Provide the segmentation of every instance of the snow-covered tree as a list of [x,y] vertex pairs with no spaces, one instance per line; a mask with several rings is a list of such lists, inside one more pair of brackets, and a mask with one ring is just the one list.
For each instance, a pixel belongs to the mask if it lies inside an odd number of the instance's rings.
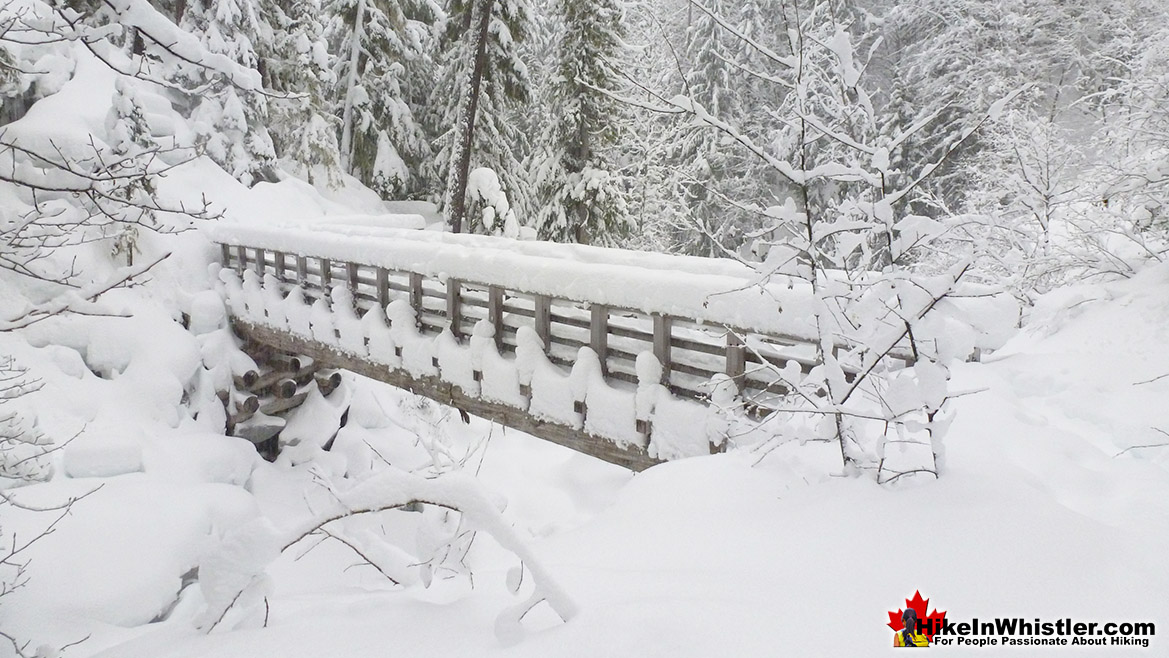
[[[128,2],[102,5],[101,15],[81,13],[69,7],[34,4],[3,15],[0,43],[17,75],[3,92],[17,99],[6,119],[14,122],[0,130],[0,186],[5,190],[7,213],[0,220],[0,278],[38,285],[44,296],[42,303],[7,308],[0,321],[0,331],[15,330],[64,312],[85,310],[101,293],[135,279],[158,263],[161,258],[135,263],[108,276],[80,267],[69,250],[84,243],[113,239],[120,254],[130,260],[139,230],[168,231],[188,226],[192,218],[211,218],[205,199],[163,200],[157,196],[156,181],[175,167],[194,159],[199,153],[164,127],[155,131],[145,110],[147,96],[154,102],[166,102],[156,93],[145,93],[150,88],[172,90],[176,86],[164,73],[162,64],[202,67],[225,83],[245,89],[258,89],[258,76],[222,55],[209,52],[198,39],[183,31],[147,3]],[[119,74],[104,126],[94,126],[94,134],[57,134],[16,121],[34,100],[57,93],[73,76],[86,74],[83,67],[105,65]],[[127,48],[129,34],[136,34],[143,48]],[[74,44],[83,44],[92,56],[78,57]]]
[[[202,92],[192,98],[191,118],[196,131],[205,141],[206,153],[242,183],[249,184],[272,177],[276,154],[271,137],[266,127],[268,116],[268,99],[256,90],[243,89],[222,79],[217,73],[197,64],[186,64],[175,78],[188,88],[198,88]],[[258,70],[260,59],[257,53],[257,41],[272,38],[272,29],[255,0],[191,0],[186,6],[179,24],[184,31],[197,35],[204,48],[211,53],[223,55],[246,68]]]
[[617,69],[622,59],[625,39],[624,13],[618,0],[601,0],[585,3],[562,0],[555,5],[560,22],[557,57],[559,65],[546,95],[547,112],[552,118],[535,156],[534,183],[537,189],[536,226],[540,236],[547,239],[585,243],[628,232],[633,228],[628,209],[628,185],[620,170],[618,143],[625,128],[627,114],[625,107],[605,92],[620,87],[621,75]]
[[423,170],[431,156],[428,140],[412,104],[420,91],[409,86],[422,87],[427,79],[419,75],[420,70],[431,66],[431,26],[442,14],[441,8],[428,0],[329,0],[325,8],[329,16],[328,37],[335,59],[333,68],[336,81],[335,103],[341,126],[340,148],[343,168],[386,198],[417,194],[424,185]]
[[439,180],[444,181],[443,209],[453,231],[464,230],[467,179],[471,169],[484,166],[496,172],[514,206],[523,214],[527,207],[522,178],[523,138],[516,129],[515,117],[530,95],[528,68],[521,56],[520,44],[525,39],[529,17],[526,0],[450,0],[444,20],[438,24],[440,74],[431,97],[431,124],[438,135],[436,142],[436,167]]
[[[684,253],[718,256],[738,248],[757,221],[757,216],[726,202],[727,198],[758,197],[766,176],[755,163],[736,151],[725,148],[723,135],[701,121],[680,124],[668,134],[667,165],[674,169],[678,192],[684,203],[681,216],[673,224],[673,248]],[[747,119],[753,99],[748,95],[757,85],[757,80],[744,72],[753,62],[748,58],[753,52],[741,47],[743,42],[721,27],[715,17],[726,16],[728,21],[739,19],[736,28],[747,34],[760,32],[758,2],[745,3],[739,16],[734,15],[734,3],[723,1],[704,4],[706,11],[696,10],[684,37],[686,69],[680,84],[689,98],[709,112],[740,125],[760,125]]]
[[325,39],[321,0],[293,0],[285,10],[274,4],[269,11],[273,32],[270,45],[261,55],[266,89],[279,94],[269,101],[270,131],[277,154],[286,167],[311,182],[338,183],[342,169],[330,93],[335,82],[331,56]]
[[[132,157],[149,149],[154,145],[144,114],[144,110],[137,96],[134,85],[127,80],[119,79],[115,85],[115,91],[110,115],[107,120],[112,152],[120,158]],[[128,266],[134,265],[134,255],[138,252],[139,225],[145,224],[152,228],[155,224],[154,213],[148,210],[142,214],[140,223],[119,223],[112,226],[113,235],[112,254],[125,260]],[[118,192],[128,200],[153,194],[153,187],[151,179],[140,179],[124,187]]]

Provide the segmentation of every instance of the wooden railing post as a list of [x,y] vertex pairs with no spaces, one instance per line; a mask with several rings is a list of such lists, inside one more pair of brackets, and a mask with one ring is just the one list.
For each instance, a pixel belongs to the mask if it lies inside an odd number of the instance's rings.
[[297,284],[301,286],[302,288],[307,285],[307,257],[298,254],[296,257],[296,268]]
[[742,338],[732,330],[728,330],[726,336],[726,374],[734,381],[737,389],[741,392],[745,389],[746,348]]
[[376,267],[376,284],[378,304],[383,314],[390,302],[389,295],[388,272],[384,267]]
[[266,259],[265,250],[261,248],[255,248],[255,270],[262,280],[266,266]]
[[461,327],[461,284],[460,280],[449,276],[446,283],[447,290],[446,305],[446,313],[451,332],[457,338],[462,336]]
[[236,247],[237,261],[237,271],[241,278],[247,266],[247,260],[246,247],[241,245]]
[[225,243],[221,243],[221,250],[222,266],[226,268],[230,266],[231,258],[231,251],[229,245]]
[[287,280],[285,275],[286,271],[286,254],[282,251],[274,251],[275,276],[278,281],[283,282]]
[[653,351],[662,367],[663,375],[663,383],[668,382],[671,365],[671,348],[672,316],[653,314]]
[[502,349],[503,345],[503,332],[504,328],[503,319],[505,291],[501,286],[493,285],[488,286],[488,319],[494,328],[494,336],[495,344],[497,349]]
[[328,298],[329,290],[331,286],[332,275],[331,270],[331,261],[327,258],[321,257],[319,259],[320,265],[322,290],[325,298]]
[[423,278],[421,274],[412,272],[410,274],[410,303],[414,310],[418,322],[421,324],[423,292]]
[[551,349],[551,298],[546,295],[538,294],[534,296],[534,323],[537,334],[541,339],[544,345],[545,353],[549,353]]
[[346,265],[347,281],[348,289],[354,294],[354,298],[356,302],[356,294],[358,287],[358,280],[359,266],[353,262],[347,262]]
[[600,362],[603,375],[608,373],[607,361],[608,343],[608,325],[609,311],[608,307],[600,304],[592,304],[590,310],[591,314],[590,321],[590,347],[596,354]]

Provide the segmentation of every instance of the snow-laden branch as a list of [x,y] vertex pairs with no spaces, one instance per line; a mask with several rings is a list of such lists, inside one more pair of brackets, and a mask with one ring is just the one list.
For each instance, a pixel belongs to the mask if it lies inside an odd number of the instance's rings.
[[413,504],[432,505],[461,513],[467,526],[489,533],[504,548],[515,554],[534,578],[536,589],[529,598],[501,613],[496,630],[503,637],[513,638],[519,631],[519,621],[530,608],[544,601],[566,622],[577,614],[577,605],[555,581],[533,552],[503,517],[488,491],[471,476],[452,473],[429,479],[396,469],[390,468],[344,491],[330,490],[334,495],[323,507],[316,510],[312,519],[290,530],[278,531],[265,524],[251,524],[225,539],[225,543],[246,554],[243,559],[249,563],[241,566],[231,555],[212,556],[201,568],[201,579],[206,581],[204,591],[209,605],[203,617],[205,631],[210,632],[222,624],[230,611],[248,597],[248,592],[263,584],[266,564],[306,538],[321,534],[334,537],[342,532],[326,527],[346,519],[400,509]]
[[7,332],[24,328],[54,316],[67,313],[107,315],[99,309],[95,309],[92,305],[98,297],[116,288],[128,286],[161,262],[170,256],[168,252],[147,263],[123,268],[104,281],[62,294],[50,301],[27,310],[15,318],[0,320],[0,332]]
[[799,65],[796,56],[783,56],[768,48],[730,24],[721,16],[696,0],[689,0],[690,4],[706,14],[722,28],[749,45],[763,56],[786,69],[795,69]]
[[[146,40],[154,44],[176,59],[221,74],[230,84],[244,90],[263,93],[262,80],[259,72],[239,64],[226,55],[209,51],[196,36],[181,29],[146,0],[103,0],[103,5],[117,24],[135,30]],[[54,30],[70,40],[78,40],[93,52],[95,43],[105,42],[110,35],[108,26],[95,27],[82,22],[83,15],[66,6],[54,6],[57,15],[65,25]],[[102,57],[103,61],[109,64],[108,58]]]
[[970,140],[985,123],[999,117],[1004,109],[1017,97],[1027,89],[1025,87],[1016,90],[1004,97],[994,102],[975,124],[969,126],[962,131],[960,138],[951,144],[936,161],[925,166],[911,182],[902,188],[889,194],[886,198],[890,204],[895,203],[907,197],[910,192],[930,178],[940,167],[946,163],[955,152]]

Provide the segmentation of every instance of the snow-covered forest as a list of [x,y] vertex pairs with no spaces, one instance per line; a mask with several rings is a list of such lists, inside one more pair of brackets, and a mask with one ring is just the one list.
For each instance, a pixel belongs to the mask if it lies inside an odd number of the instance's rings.
[[[0,0],[0,657],[407,656],[551,656],[870,655],[889,646],[916,591],[955,620],[1010,618],[1169,624],[1169,43],[1169,5],[1157,0]],[[637,474],[400,387],[244,343],[237,322],[248,321],[513,408],[663,462]],[[425,331],[422,275],[446,284],[468,281],[562,300],[542,312],[585,330],[579,351],[557,352],[551,331],[507,324],[501,313],[540,319],[540,299],[520,313],[484,289],[482,318]],[[357,266],[346,287],[317,266],[318,296],[299,282],[245,271],[244,244],[293,257],[298,253],[414,274],[400,289],[379,278],[377,298],[356,300]],[[1169,644],[1152,632],[1100,634],[1100,653],[1161,655]],[[586,319],[609,307],[627,311],[612,350],[631,365],[618,373]],[[671,369],[671,337],[726,360],[709,378],[698,360]],[[756,338],[782,336],[779,352]]]

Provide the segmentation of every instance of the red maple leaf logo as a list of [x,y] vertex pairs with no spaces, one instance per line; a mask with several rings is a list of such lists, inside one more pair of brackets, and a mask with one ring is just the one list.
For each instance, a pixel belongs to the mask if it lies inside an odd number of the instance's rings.
[[[923,599],[919,591],[916,591],[913,599],[905,599],[906,606],[913,609],[917,614],[917,618],[922,622],[921,631],[932,643],[934,634],[939,630],[945,619],[946,611],[934,611],[927,615],[928,599]],[[895,631],[901,631],[904,627],[902,616],[904,609],[899,608],[896,612],[888,611],[889,621],[888,626]]]

